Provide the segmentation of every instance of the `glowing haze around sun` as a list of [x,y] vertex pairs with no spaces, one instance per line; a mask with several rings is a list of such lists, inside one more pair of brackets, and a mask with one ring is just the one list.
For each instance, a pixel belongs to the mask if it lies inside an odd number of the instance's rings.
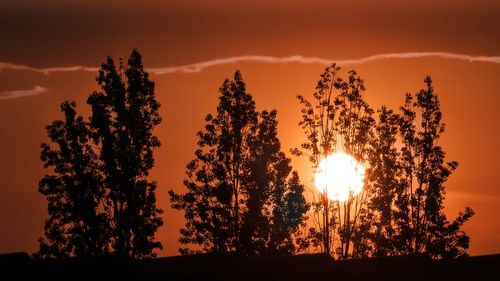
[[346,201],[351,193],[351,196],[355,196],[362,190],[363,186],[365,171],[364,167],[358,163],[354,157],[344,153],[336,153],[330,155],[321,161],[315,173],[314,179],[317,189],[322,193],[327,193],[328,200],[339,201]]

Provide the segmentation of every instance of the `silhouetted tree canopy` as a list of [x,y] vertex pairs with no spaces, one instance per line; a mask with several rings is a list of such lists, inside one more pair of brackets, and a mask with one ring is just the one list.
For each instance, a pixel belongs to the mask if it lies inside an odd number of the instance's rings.
[[371,216],[371,254],[377,256],[418,254],[425,254],[433,258],[452,258],[466,255],[470,238],[460,227],[473,216],[474,212],[468,206],[454,221],[449,222],[443,211],[446,180],[459,165],[456,161],[445,162],[445,151],[438,143],[445,127],[442,118],[438,96],[434,91],[431,78],[425,77],[426,88],[413,95],[408,93],[399,115],[385,107],[381,108],[370,153],[370,166],[367,181],[370,191],[369,208]]
[[235,252],[242,255],[289,254],[295,251],[293,236],[298,230],[298,226],[303,223],[308,206],[303,195],[303,188],[295,172],[291,173],[290,159],[282,152],[277,135],[276,111],[257,112],[252,96],[247,91],[240,72],[236,71],[233,80],[225,80],[219,90],[219,102],[216,116],[209,114],[205,117],[206,124],[204,130],[197,133],[199,147],[195,152],[196,158],[187,165],[187,179],[183,182],[188,190],[186,194],[177,194],[170,190],[172,208],[185,211],[186,225],[181,231],[182,236],[179,241],[183,244],[195,244],[199,247],[179,249],[184,254],[195,252]]
[[154,84],[144,70],[141,55],[134,49],[125,67],[122,62],[117,68],[110,56],[102,66],[96,79],[102,91],[92,93],[87,100],[93,111],[88,123],[81,116],[75,117],[75,103],[63,103],[62,107],[66,119],[54,121],[47,129],[51,141],[57,144],[57,148],[53,149],[47,144],[42,144],[42,153],[41,158],[46,168],[53,167],[53,175],[46,175],[40,183],[40,192],[46,196],[49,202],[49,218],[46,222],[45,233],[47,240],[41,239],[40,256],[90,255],[110,252],[139,258],[155,256],[154,249],[161,248],[161,244],[154,239],[154,234],[163,223],[160,215],[163,211],[156,207],[156,182],[148,180],[149,171],[154,165],[153,150],[160,146],[160,141],[153,134],[153,130],[161,121],[158,111],[160,104],[155,100]]
[[[406,94],[404,105],[396,112],[383,106],[376,112],[366,103],[364,82],[355,71],[349,71],[346,78],[340,75],[341,68],[334,63],[322,73],[311,101],[302,96],[297,96],[302,106],[300,127],[304,130],[306,141],[291,153],[298,156],[306,155],[315,170],[321,161],[334,152],[344,152],[351,155],[366,168],[363,191],[356,195],[350,193],[346,201],[328,199],[324,192],[308,203],[304,196],[305,188],[291,165],[291,160],[282,152],[277,130],[277,111],[257,111],[252,95],[248,93],[240,72],[236,71],[232,80],[226,78],[219,90],[216,114],[206,114],[204,128],[197,133],[198,141],[194,159],[186,165],[185,194],[169,191],[171,207],[184,211],[186,222],[180,232],[181,254],[202,252],[235,253],[242,256],[287,255],[303,250],[320,250],[337,258],[423,254],[433,258],[453,258],[467,255],[470,239],[461,226],[475,214],[468,206],[451,222],[444,213],[445,183],[459,164],[455,161],[448,161],[439,140],[445,129],[439,101],[430,77],[425,77],[426,88],[414,94]],[[163,211],[156,206],[156,182],[147,179],[154,164],[153,151],[161,145],[153,130],[161,122],[154,84],[144,70],[140,54],[134,49],[126,64],[121,60],[117,67],[110,56],[101,66],[97,80],[100,90],[92,93],[87,101],[93,112],[88,120],[77,114],[75,102],[62,102],[61,109],[65,118],[51,122],[46,128],[50,143],[41,143],[41,158],[44,168],[52,170],[40,180],[39,191],[47,198],[49,218],[45,222],[45,235],[40,240],[39,257],[59,257],[116,254],[139,258],[154,257],[162,245],[153,237],[163,222],[160,216]],[[310,206],[312,210],[311,220],[307,222]]]
[[425,78],[426,87],[414,95],[408,94],[399,114],[383,106],[378,112],[378,122],[373,118],[374,112],[362,97],[365,90],[363,80],[353,71],[349,72],[348,79],[344,79],[339,75],[340,67],[334,64],[322,73],[311,102],[302,96],[297,97],[303,106],[300,126],[304,131],[307,141],[291,152],[298,156],[306,155],[315,168],[331,153],[342,151],[352,155],[367,168],[363,192],[343,202],[328,200],[323,193],[318,200],[313,202],[313,214],[308,235],[301,240],[305,247],[318,248],[322,251],[340,258],[374,256],[402,255],[420,253],[435,258],[451,258],[466,255],[470,239],[460,227],[475,214],[469,207],[450,223],[443,212],[445,189],[444,183],[459,164],[455,161],[445,162],[445,153],[438,141],[444,129],[438,96],[434,91],[430,77]]
[[444,183],[458,166],[458,161],[445,161],[445,152],[438,142],[445,129],[445,125],[442,121],[442,114],[438,97],[433,88],[431,79],[428,75],[424,80],[426,87],[414,95],[407,94],[404,106],[401,107],[401,115],[399,126],[403,146],[401,150],[402,176],[402,187],[399,192],[396,202],[397,211],[396,215],[397,219],[396,224],[401,233],[399,239],[402,243],[399,250],[403,253],[425,253],[435,258],[450,258],[465,255],[469,245],[470,238],[460,229],[461,225],[473,216],[474,212],[468,206],[451,224],[443,213],[445,189]]
[[[354,70],[349,72],[347,78],[340,76],[341,67],[333,63],[321,74],[314,93],[312,102],[300,95],[297,97],[302,106],[302,119],[298,124],[305,132],[306,140],[299,148],[292,149],[292,153],[298,156],[307,155],[314,169],[318,167],[320,162],[331,154],[338,152],[344,152],[353,156],[359,163],[366,164],[374,124],[373,111],[364,99],[364,82]],[[309,241],[311,246],[320,246],[323,252],[343,258],[354,255],[364,255],[367,240],[364,222],[367,218],[366,192],[364,190],[359,196],[349,196],[348,200],[342,202],[329,200],[325,194],[320,194],[320,198],[313,203],[313,209],[315,218],[309,231]]]

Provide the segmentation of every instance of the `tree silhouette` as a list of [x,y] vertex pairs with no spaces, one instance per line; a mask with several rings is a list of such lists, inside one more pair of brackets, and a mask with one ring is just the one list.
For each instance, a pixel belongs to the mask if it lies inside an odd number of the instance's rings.
[[[162,210],[156,207],[155,182],[148,180],[149,171],[154,165],[153,150],[161,145],[152,131],[161,121],[158,111],[160,105],[155,98],[153,82],[149,80],[148,73],[144,71],[141,57],[137,50],[133,50],[126,67],[121,63],[117,69],[111,57],[101,66],[97,81],[103,91],[92,93],[87,100],[92,109],[91,122],[85,122],[80,116],[75,119],[74,104],[63,103],[63,107],[66,117],[66,121],[56,121],[47,128],[51,140],[59,145],[59,150],[51,150],[49,145],[42,144],[42,158],[45,167],[54,167],[55,176],[47,175],[42,179],[40,190],[48,199],[50,217],[46,224],[46,233],[49,243],[42,241],[40,253],[47,256],[101,254],[109,252],[139,258],[155,256],[154,250],[161,247],[160,243],[154,240],[154,234],[162,224],[161,214]],[[80,239],[82,245],[75,248],[73,239]],[[81,247],[89,248],[81,251]]]
[[[369,202],[369,208],[372,221],[371,234],[371,254],[377,256],[418,254],[424,254],[434,258],[452,258],[465,255],[470,239],[461,229],[462,224],[472,217],[474,213],[469,207],[450,223],[443,212],[445,188],[444,183],[458,165],[456,161],[445,162],[445,152],[438,144],[439,139],[445,128],[442,118],[438,96],[434,91],[431,78],[426,76],[425,82],[427,87],[414,95],[408,93],[399,115],[383,106],[379,112],[379,118],[370,152],[370,165],[367,182],[371,191]],[[402,143],[400,149],[397,144],[399,139]]]
[[[407,197],[396,201],[398,219],[396,224],[401,233],[402,240],[407,242],[401,249],[403,253],[424,253],[436,258],[447,258],[465,255],[470,239],[460,228],[462,224],[472,217],[474,213],[471,208],[466,208],[464,213],[460,212],[457,218],[450,223],[443,212],[445,188],[444,184],[453,171],[459,166],[457,161],[445,162],[445,152],[438,144],[441,135],[444,131],[445,125],[442,121],[442,114],[438,97],[433,88],[431,79],[428,75],[424,81],[427,87],[414,95],[406,94],[405,105],[401,107],[400,129],[403,145],[401,152],[403,170],[402,171],[403,187],[402,191]],[[404,197],[400,193],[398,197]]]
[[154,234],[163,223],[160,215],[163,211],[156,207],[156,199],[155,194],[156,182],[148,180],[149,170],[154,166],[153,150],[160,146],[160,142],[153,134],[153,130],[161,121],[158,110],[160,106],[155,98],[154,83],[150,81],[148,73],[144,71],[141,56],[136,49],[131,54],[126,68],[121,64],[118,69],[110,56],[101,67],[97,81],[103,92],[95,92],[89,96],[87,103],[92,107],[91,125],[94,129],[93,134],[93,140],[100,148],[101,170],[104,176],[104,182],[107,190],[106,205],[110,210],[113,235],[113,250],[118,253],[140,258],[154,255],[154,249],[161,248],[161,243],[154,241]]
[[49,139],[56,145],[55,149],[45,142],[41,144],[41,158],[44,168],[52,168],[55,173],[46,175],[40,180],[39,191],[47,198],[49,217],[45,222],[45,233],[46,239],[40,237],[40,257],[63,257],[73,255],[79,256],[86,255],[97,255],[107,253],[109,249],[108,244],[110,234],[108,228],[108,215],[100,207],[105,194],[102,184],[102,178],[98,171],[97,156],[92,148],[89,138],[91,129],[88,122],[84,120],[82,116],[77,115],[75,102],[65,102],[61,104],[61,109],[64,114],[64,120],[56,120],[46,127]]
[[[170,191],[172,206],[176,209],[185,209],[186,227],[181,230],[182,236],[179,241],[184,244],[199,244],[203,251],[216,252],[239,252],[239,233],[241,220],[240,215],[242,200],[242,183],[245,177],[244,162],[248,157],[249,151],[248,144],[256,129],[257,123],[257,115],[253,99],[246,91],[240,72],[238,70],[234,75],[234,82],[226,78],[219,90],[219,103],[216,116],[207,113],[205,130],[197,133],[199,139],[198,143],[199,147],[195,152],[196,158],[187,165],[187,172],[188,179],[183,182],[189,191],[184,195],[178,195]],[[188,253],[188,249],[183,249],[182,253]]]
[[[320,199],[313,202],[313,224],[304,243],[305,246],[320,246],[321,251],[341,258],[421,253],[437,258],[449,258],[465,255],[470,239],[460,228],[474,213],[469,207],[450,223],[443,212],[444,183],[459,164],[454,161],[445,163],[445,152],[437,143],[444,130],[438,97],[434,91],[430,77],[424,79],[427,87],[414,95],[408,95],[399,115],[383,106],[378,113],[378,123],[373,119],[374,112],[362,96],[365,90],[363,81],[355,71],[350,71],[346,80],[339,76],[340,67],[333,64],[322,73],[311,102],[302,96],[297,97],[303,106],[302,119],[298,124],[304,131],[307,139],[300,148],[291,150],[296,156],[307,155],[314,168],[330,154],[340,151],[350,154],[367,168],[364,188],[361,193],[342,202],[329,200],[323,191],[320,195]],[[398,150],[398,141],[403,144]]]
[[235,252],[242,255],[256,255],[289,253],[293,252],[292,234],[298,230],[298,226],[305,219],[304,215],[308,207],[302,194],[303,188],[295,173],[289,178],[291,170],[290,161],[280,150],[280,145],[277,135],[276,111],[258,113],[251,95],[246,92],[246,87],[240,72],[236,70],[233,81],[226,79],[219,90],[219,103],[216,116],[207,115],[205,129],[197,133],[199,148],[195,151],[196,158],[187,165],[187,178],[184,183],[189,192],[180,195],[170,191],[172,208],[184,210],[186,221],[185,228],[181,229],[180,243],[198,245],[201,249],[180,248],[182,254],[197,252]]
[[[352,155],[361,163],[366,162],[373,124],[373,111],[364,100],[363,94],[365,90],[363,81],[355,71],[349,71],[347,81],[339,75],[340,67],[333,64],[324,70],[313,94],[314,102],[310,102],[303,96],[298,96],[299,102],[303,105],[302,114],[302,119],[299,124],[305,133],[307,141],[298,148],[292,150],[293,154],[298,156],[307,155],[314,169],[318,167],[320,162],[332,153],[342,151]],[[350,196],[345,202],[333,201],[327,198],[326,191],[320,194],[321,198],[313,203],[316,221],[316,226],[310,229],[310,236],[314,241],[321,240],[322,250],[331,255],[337,254],[340,258],[345,258],[351,255],[363,255],[362,250],[367,239],[361,231],[361,226],[367,218],[366,201],[366,192],[356,196]],[[339,245],[334,250],[335,235],[338,235]],[[321,213],[321,220],[316,216]]]
[[[297,96],[298,100],[305,107],[301,110],[302,114],[302,119],[298,124],[305,132],[307,141],[301,145],[301,149],[292,149],[292,154],[298,156],[307,155],[314,168],[318,167],[320,162],[333,152],[337,145],[337,125],[335,121],[337,111],[335,103],[335,95],[334,90],[338,90],[342,81],[336,74],[341,70],[339,66],[334,64],[326,68],[317,84],[316,91],[313,95],[314,99],[314,105],[301,95]],[[324,191],[319,200],[313,200],[312,204],[314,213],[313,217],[318,225],[309,229],[309,235],[312,239],[313,244],[317,245],[321,244],[323,251],[328,254],[332,254],[332,248],[333,238],[331,234],[334,230],[335,219],[333,215],[334,210]],[[316,216],[321,213],[321,219]]]
[[[358,162],[361,165],[369,166],[368,157],[371,141],[373,137],[373,129],[375,125],[375,121],[373,117],[374,111],[364,99],[365,88],[364,82],[358,74],[353,70],[348,72],[347,81],[339,81],[340,92],[335,101],[338,113],[337,125],[339,137],[340,150],[353,156]],[[350,256],[357,257],[363,257],[367,256],[368,240],[367,231],[371,226],[371,221],[367,207],[368,199],[370,192],[369,188],[364,188],[358,195],[354,196],[350,195],[346,201],[342,202],[336,201],[337,207],[337,213],[339,229],[338,229],[340,244],[337,250],[342,258],[346,258]]]

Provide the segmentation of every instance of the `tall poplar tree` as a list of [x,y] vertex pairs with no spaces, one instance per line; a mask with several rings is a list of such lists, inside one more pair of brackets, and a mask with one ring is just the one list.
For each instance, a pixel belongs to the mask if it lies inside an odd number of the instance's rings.
[[459,166],[457,161],[445,161],[445,152],[438,142],[445,129],[445,125],[442,121],[442,114],[438,97],[434,90],[431,79],[428,75],[424,81],[427,87],[421,90],[414,95],[407,94],[404,106],[401,107],[400,131],[402,138],[403,146],[401,153],[403,170],[402,174],[405,198],[397,201],[398,217],[405,218],[397,220],[397,227],[401,230],[403,238],[406,242],[402,250],[411,253],[424,253],[436,258],[447,258],[465,255],[469,244],[470,238],[460,227],[474,215],[473,209],[467,207],[464,212],[460,212],[454,221],[449,222],[443,211],[445,194],[445,183],[454,170]]
[[431,77],[425,77],[426,88],[414,94],[407,94],[399,115],[384,107],[379,112],[379,120],[376,127],[369,160],[370,165],[368,182],[370,186],[369,210],[373,220],[370,232],[371,254],[375,256],[424,254],[434,258],[453,258],[462,256],[467,254],[470,238],[460,227],[475,214],[471,209],[466,207],[464,212],[460,212],[455,220],[449,222],[443,211],[445,195],[445,182],[459,164],[455,161],[446,162],[444,149],[439,144],[439,140],[445,129],[438,96],[433,87]]
[[[303,129],[307,140],[298,148],[292,150],[293,154],[298,156],[307,155],[314,169],[318,168],[320,162],[330,155],[337,152],[344,152],[351,155],[359,162],[364,165],[366,164],[373,124],[373,111],[364,100],[365,87],[363,81],[355,71],[350,71],[346,80],[339,75],[340,69],[335,63],[323,70],[314,93],[312,102],[302,96],[298,96],[299,102],[303,105],[302,116],[299,126]],[[365,255],[365,246],[367,239],[361,231],[361,226],[367,218],[366,201],[367,196],[364,191],[356,196],[350,196],[344,203],[327,198],[328,191],[326,189],[313,204],[315,224],[310,230],[310,237],[314,240],[320,240],[321,248],[325,253],[343,258],[354,255]]]
[[113,248],[115,252],[134,257],[143,257],[154,256],[154,250],[161,247],[161,243],[154,240],[154,234],[163,223],[160,215],[163,211],[157,207],[155,192],[157,183],[148,179],[149,171],[154,165],[153,150],[161,145],[158,138],[153,135],[153,129],[162,121],[158,111],[160,104],[156,101],[153,82],[149,79],[148,73],[144,71],[141,55],[134,49],[131,54],[126,66],[116,67],[113,60],[109,57],[101,67],[97,81],[101,88],[101,92],[94,92],[87,100],[92,109],[91,123],[93,128],[93,140],[100,149],[101,170],[104,176],[104,183],[107,190],[106,205],[111,216],[111,223],[113,234]]

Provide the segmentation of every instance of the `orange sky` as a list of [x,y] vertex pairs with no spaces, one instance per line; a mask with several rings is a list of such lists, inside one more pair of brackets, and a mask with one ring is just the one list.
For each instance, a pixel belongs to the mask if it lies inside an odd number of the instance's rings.
[[[143,54],[146,67],[171,67],[233,56],[254,55],[282,57],[295,55],[336,59],[355,59],[382,53],[423,52],[438,51],[479,56],[500,56],[500,2],[493,1],[420,1],[416,4],[405,1],[300,1],[251,1],[234,3],[230,1],[111,1],[104,5],[99,1],[51,1],[50,5],[36,1],[8,1],[0,3],[0,61],[43,68],[78,65],[96,68],[107,55],[126,56],[134,46]],[[500,149],[499,112],[500,96],[500,64],[491,62],[469,62],[461,60],[437,58],[383,60],[345,67],[356,69],[366,81],[368,103],[376,108],[383,104],[396,109],[402,102],[406,91],[414,92],[422,87],[425,74],[431,74],[440,97],[447,129],[442,141],[449,160],[458,160],[460,165],[447,184],[446,210],[450,217],[468,204],[477,214],[465,227],[472,237],[470,254],[500,253],[500,221],[497,217],[500,210]],[[202,72],[153,75],[164,121],[156,131],[163,145],[155,154],[156,164],[151,177],[159,182],[157,196],[159,204],[165,211],[165,224],[156,236],[165,246],[160,255],[175,255],[179,245],[177,240],[183,213],[169,209],[167,190],[183,191],[184,165],[192,159],[196,143],[195,132],[202,127],[204,114],[214,111],[217,100],[217,90],[224,78],[229,77],[237,67],[241,70],[259,109],[278,108],[280,137],[285,151],[303,141],[303,135],[297,124],[300,118],[300,107],[294,96],[299,94],[310,95],[324,66],[317,64],[240,62],[206,68]],[[44,173],[39,158],[39,145],[45,138],[44,126],[60,116],[58,103],[66,99],[75,99],[82,113],[89,114],[85,102],[89,93],[96,88],[93,72],[64,72],[45,74],[4,69],[0,73],[0,95],[16,90],[28,90],[38,85],[49,90],[38,95],[0,100],[0,252],[24,251],[31,252],[37,250],[37,239],[43,232],[43,221],[46,217],[46,200],[37,192],[38,181]],[[312,188],[311,171],[305,159],[294,158],[293,163],[305,183]]]

